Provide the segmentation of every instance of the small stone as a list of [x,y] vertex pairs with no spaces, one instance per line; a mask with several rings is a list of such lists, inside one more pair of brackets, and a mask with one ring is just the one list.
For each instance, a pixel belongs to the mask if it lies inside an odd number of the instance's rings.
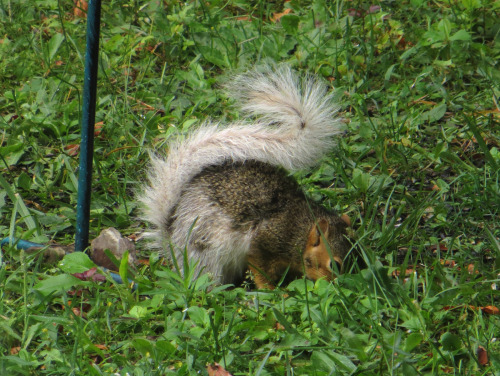
[[121,259],[126,251],[129,251],[128,261],[130,265],[134,266],[136,259],[136,250],[134,242],[122,236],[119,231],[114,228],[107,228],[102,231],[98,237],[97,237],[91,242],[90,257],[97,265],[104,267],[113,271],[118,271],[118,268],[105,253],[105,250],[108,250],[116,257],[117,261]]

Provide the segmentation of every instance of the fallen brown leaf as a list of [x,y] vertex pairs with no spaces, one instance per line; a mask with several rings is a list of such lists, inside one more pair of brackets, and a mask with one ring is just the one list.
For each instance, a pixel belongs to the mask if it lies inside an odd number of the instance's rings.
[[469,264],[467,267],[468,273],[471,274],[478,274],[479,272],[480,271],[476,270],[474,264]]
[[73,13],[75,17],[86,18],[88,7],[88,2],[85,0],[75,0],[74,3],[75,4],[74,8]]
[[207,366],[207,371],[209,376],[232,376],[229,372],[224,369],[223,367],[216,363],[212,364]]
[[483,307],[479,307],[482,311],[484,313],[488,314],[499,315],[500,314],[500,310],[498,307],[492,306],[487,306]]
[[102,131],[103,125],[104,124],[102,121],[100,122],[95,123],[94,128],[94,136],[96,137],[100,136],[100,135]]
[[441,264],[447,267],[454,267],[456,266],[456,262],[453,260],[440,260]]
[[17,355],[21,349],[21,347],[19,346],[15,346],[17,347],[12,347],[10,350],[10,354],[13,355]]
[[278,22],[281,18],[283,16],[288,14],[292,12],[292,9],[288,8],[283,11],[285,12],[279,13],[274,13],[272,17],[271,16],[271,21],[274,22]]
[[480,365],[485,366],[488,362],[488,354],[485,348],[481,346],[478,346],[477,353],[478,360]]
[[91,280],[95,282],[102,282],[106,280],[106,278],[104,275],[97,273],[97,269],[98,268],[94,267],[82,273],[74,273],[73,276],[81,280],[86,281]]
[[69,156],[74,156],[78,155],[80,146],[79,144],[68,144],[70,145],[66,145],[64,148]]
[[411,267],[405,270],[404,273],[401,273],[402,272],[398,269],[393,271],[392,274],[393,277],[398,277],[402,275],[403,274],[403,277],[407,277],[415,273],[416,271],[417,270]]
[[[481,306],[465,305],[466,309],[467,308],[474,311],[480,310],[484,313],[487,314],[498,315],[500,314],[500,310],[498,307],[492,306]],[[460,305],[458,306],[444,306],[442,309],[446,311],[465,307]]]
[[74,307],[72,309],[73,314],[78,317],[82,317],[84,318],[86,317],[85,313],[81,313],[83,312],[79,309],[80,308]]
[[278,322],[277,321],[274,327],[275,330],[285,330],[285,327],[281,324]]

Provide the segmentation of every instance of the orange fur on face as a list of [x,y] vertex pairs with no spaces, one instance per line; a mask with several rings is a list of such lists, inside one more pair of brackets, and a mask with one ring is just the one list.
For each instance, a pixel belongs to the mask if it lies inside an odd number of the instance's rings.
[[[324,278],[330,282],[333,278],[333,274],[332,259],[330,258],[331,250],[329,251],[327,242],[329,230],[329,224],[327,220],[323,219],[313,226],[309,233],[305,251],[303,256],[305,268],[305,273],[308,278],[314,281],[320,278]],[[340,272],[342,261],[338,256],[333,257],[333,261],[337,263]]]

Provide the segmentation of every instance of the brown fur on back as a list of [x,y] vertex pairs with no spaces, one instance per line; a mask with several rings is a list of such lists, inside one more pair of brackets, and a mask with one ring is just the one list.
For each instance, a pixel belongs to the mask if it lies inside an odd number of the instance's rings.
[[[295,277],[303,274],[303,253],[306,249],[309,233],[318,220],[323,219],[330,225],[331,229],[328,243],[332,243],[330,252],[342,260],[349,248],[348,244],[343,235],[344,224],[338,217],[315,204],[310,204],[294,179],[287,174],[283,169],[256,161],[249,161],[245,163],[226,163],[220,166],[212,166],[207,168],[193,179],[182,192],[180,204],[175,210],[168,232],[174,233],[177,226],[184,227],[185,223],[175,223],[180,218],[185,219],[187,213],[181,213],[184,207],[190,207],[189,216],[194,224],[188,243],[191,259],[201,260],[200,265],[205,265],[209,271],[215,272],[225,283],[231,283],[240,278],[248,266],[247,260],[253,261],[272,282],[276,283],[289,268],[289,275]],[[228,237],[243,245],[245,249],[235,250],[214,250],[214,246],[222,237]],[[238,265],[239,270],[235,273],[230,273],[224,265]],[[252,239],[245,244],[244,238]]]

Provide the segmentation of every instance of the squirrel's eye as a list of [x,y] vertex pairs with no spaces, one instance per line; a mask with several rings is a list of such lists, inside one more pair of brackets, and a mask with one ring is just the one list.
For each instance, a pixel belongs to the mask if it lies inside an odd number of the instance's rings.
[[340,272],[342,269],[342,263],[337,261],[335,261],[336,267],[337,265],[337,270]]
[[336,267],[336,269],[334,269],[333,265],[333,261],[331,260],[329,260],[327,267],[329,271],[335,271],[333,270],[340,272],[342,267],[342,263],[338,262],[340,261],[335,261]]

